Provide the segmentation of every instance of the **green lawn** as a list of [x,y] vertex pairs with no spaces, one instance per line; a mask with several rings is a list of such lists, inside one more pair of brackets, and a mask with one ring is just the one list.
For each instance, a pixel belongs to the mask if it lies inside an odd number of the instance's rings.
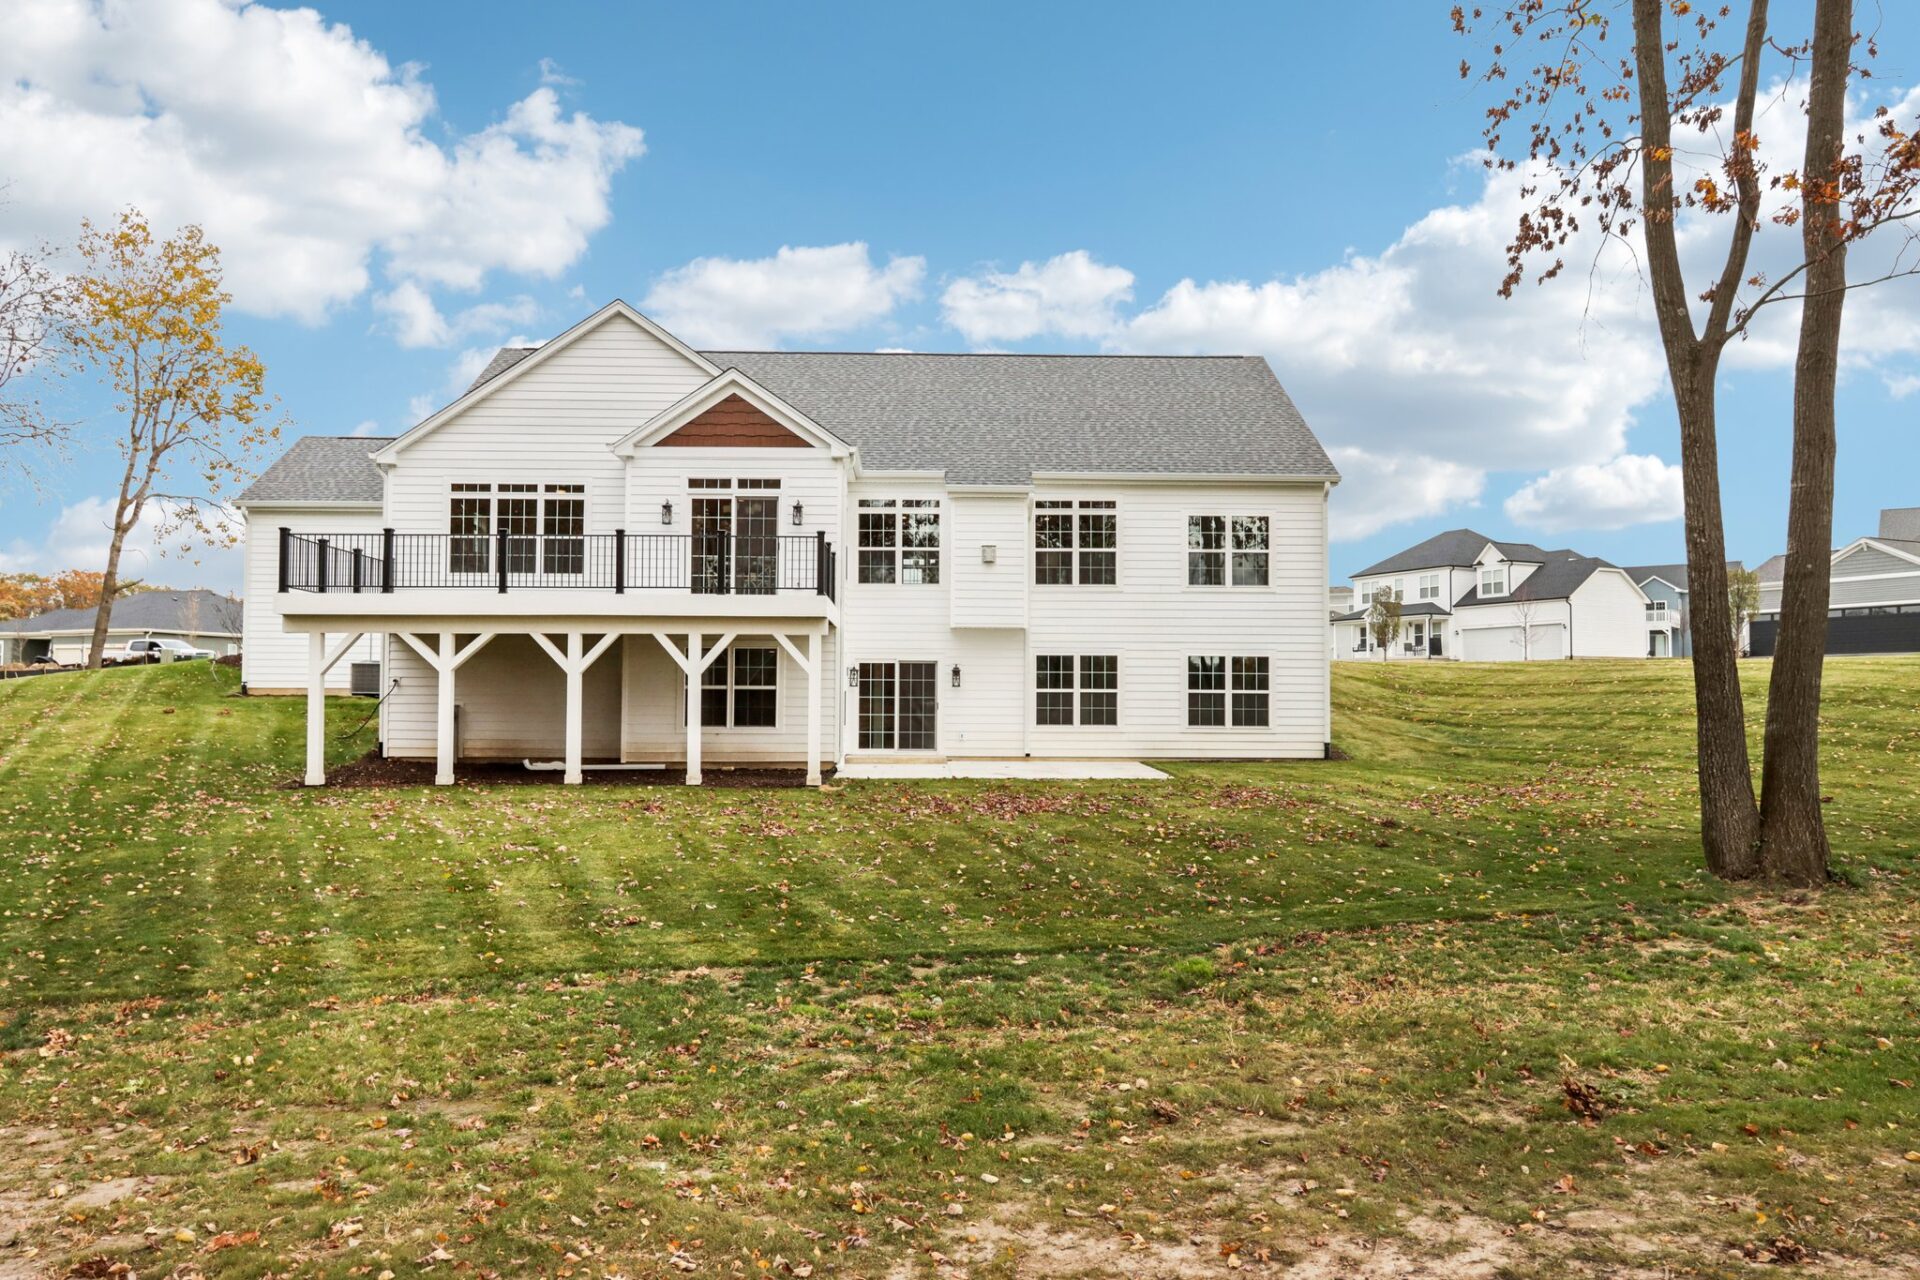
[[[1719,885],[1702,871],[1694,830],[1689,673],[1679,662],[1337,667],[1337,762],[1176,766],[1172,784],[857,784],[822,792],[606,786],[299,790],[303,702],[237,697],[233,671],[192,664],[0,683],[0,1278],[94,1273],[371,1276],[454,1269],[484,1275],[1390,1275],[1747,1274],[1759,1260],[1846,1275],[1905,1275],[1920,1265],[1920,786],[1920,659],[1832,663],[1823,739],[1840,886],[1797,901]],[[365,702],[332,707],[332,754],[343,762],[370,746]],[[1748,693],[1757,726],[1766,668],[1751,666]]]

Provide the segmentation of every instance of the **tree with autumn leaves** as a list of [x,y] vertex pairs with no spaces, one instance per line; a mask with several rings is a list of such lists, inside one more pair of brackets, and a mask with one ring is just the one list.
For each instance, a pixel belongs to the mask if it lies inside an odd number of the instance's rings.
[[168,238],[157,238],[143,215],[129,208],[106,228],[84,222],[77,250],[80,265],[71,282],[67,338],[76,356],[94,368],[115,395],[113,434],[122,464],[88,665],[101,666],[125,541],[152,509],[161,535],[178,533],[230,544],[237,538],[221,496],[229,483],[247,474],[250,453],[279,435],[269,420],[264,366],[249,348],[222,342],[222,318],[231,296],[223,290],[219,253],[197,226],[187,226]]
[[[1891,265],[1850,279],[1847,250],[1873,234],[1901,234],[1920,210],[1920,132],[1882,105],[1848,143],[1848,86],[1869,80],[1874,46],[1854,31],[1852,0],[1816,0],[1810,32],[1773,30],[1766,0],[1751,0],[1738,23],[1733,5],[1703,7],[1681,0],[1523,0],[1500,7],[1452,10],[1455,30],[1486,40],[1484,58],[1460,66],[1499,93],[1483,128],[1492,167],[1515,174],[1524,196],[1500,290],[1509,296],[1537,265],[1539,281],[1558,276],[1586,233],[1640,248],[1679,419],[1694,668],[1702,834],[1709,869],[1725,879],[1765,878],[1808,887],[1827,880],[1829,853],[1819,786],[1818,724],[1827,619],[1841,322],[1849,291],[1915,273],[1912,256],[1890,256]],[[1732,621],[1719,484],[1716,382],[1722,356],[1764,309],[1798,302],[1788,540],[1778,643],[1771,670],[1759,798],[1753,788]],[[1764,63],[1772,63],[1782,99],[1800,98],[1780,139],[1764,139],[1755,123]],[[1688,280],[1678,231],[1684,217],[1701,229],[1714,217],[1723,233],[1705,277]],[[1798,231],[1798,248],[1772,273],[1752,265],[1756,239],[1769,224]],[[1770,169],[1766,144],[1785,140],[1799,153],[1775,151]]]

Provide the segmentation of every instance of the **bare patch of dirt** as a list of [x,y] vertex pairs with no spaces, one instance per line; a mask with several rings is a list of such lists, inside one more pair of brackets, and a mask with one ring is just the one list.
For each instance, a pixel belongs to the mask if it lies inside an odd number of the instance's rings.
[[[327,770],[327,786],[339,788],[374,788],[432,786],[437,766],[430,760],[385,758],[371,750],[359,759]],[[515,762],[465,762],[455,766],[456,785],[505,786],[563,786],[563,773],[559,770],[530,770]],[[804,769],[756,768],[728,768],[708,765],[703,771],[703,786],[710,788],[797,788],[805,786]],[[639,770],[597,770],[589,766],[583,773],[585,785],[636,788],[685,785],[685,769]],[[301,780],[289,779],[280,789],[295,790],[305,787]],[[822,774],[832,774],[830,766]]]
[[1040,1222],[1016,1226],[998,1215],[971,1226],[949,1256],[963,1266],[1010,1265],[1016,1277],[1119,1277],[1125,1280],[1187,1280],[1191,1277],[1216,1277],[1228,1271],[1216,1245],[1157,1240],[1092,1221],[1085,1229]]

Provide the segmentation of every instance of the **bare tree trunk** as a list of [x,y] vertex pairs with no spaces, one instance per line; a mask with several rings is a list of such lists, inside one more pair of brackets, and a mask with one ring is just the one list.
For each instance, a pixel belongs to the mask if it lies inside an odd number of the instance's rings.
[[[1758,873],[1759,814],[1754,795],[1736,650],[1731,640],[1723,516],[1718,475],[1715,382],[1728,309],[1742,272],[1751,235],[1750,209],[1738,224],[1703,340],[1696,332],[1675,233],[1671,122],[1662,21],[1666,0],[1633,0],[1635,68],[1642,126],[1642,202],[1651,289],[1679,419],[1692,637],[1702,841],[1708,868],[1721,879],[1747,879]],[[1749,15],[1737,127],[1748,128],[1766,17],[1765,0],[1755,0]],[[1743,210],[1757,202],[1757,190],[1750,181],[1743,190]]]
[[1713,390],[1717,361],[1707,361],[1709,367],[1676,384],[1680,424],[1693,672],[1703,848],[1710,871],[1721,879],[1748,879],[1758,873],[1759,815],[1754,795],[1737,658],[1731,630],[1723,522],[1717,460],[1717,429]]
[[131,526],[126,514],[131,501],[130,492],[134,471],[134,461],[130,455],[114,511],[108,555],[101,585],[101,592],[88,653],[87,668],[99,671],[103,666],[112,608],[119,589],[119,567],[126,535]]
[[1844,147],[1845,105],[1853,33],[1851,0],[1818,0],[1814,23],[1801,226],[1808,265],[1795,370],[1791,494],[1782,602],[1765,731],[1761,818],[1763,871],[1768,877],[1805,887],[1823,884],[1828,876],[1829,848],[1821,810],[1819,771],[1819,713],[1829,605],[1838,357],[1846,287],[1846,245],[1840,233],[1837,182]]

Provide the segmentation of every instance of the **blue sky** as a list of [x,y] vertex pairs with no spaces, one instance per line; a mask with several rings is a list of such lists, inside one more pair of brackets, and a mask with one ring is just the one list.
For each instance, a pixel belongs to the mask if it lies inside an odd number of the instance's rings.
[[[1471,158],[1486,97],[1456,73],[1464,52],[1441,4],[1392,6],[1393,18],[1357,30],[1354,7],[1296,6],[461,6],[327,4],[314,16],[241,11],[213,0],[158,0],[133,12],[44,0],[41,27],[0,58],[0,176],[10,184],[0,243],[71,235],[76,217],[135,200],[161,221],[200,219],[226,248],[238,309],[232,329],[263,356],[294,433],[400,432],[501,340],[546,338],[607,299],[622,296],[698,342],[840,349],[1250,351],[1266,355],[1351,479],[1336,496],[1335,576],[1457,524],[1632,562],[1683,559],[1674,482],[1678,435],[1632,270],[1618,254],[1588,280],[1497,299],[1498,242],[1512,211]],[[1861,346],[1843,385],[1836,537],[1871,531],[1878,506],[1920,504],[1915,462],[1920,285],[1851,315]],[[1729,362],[1720,402],[1729,551],[1753,563],[1781,548],[1785,528],[1789,381],[1777,332]],[[48,471],[43,491],[0,494],[0,567],[58,567],[103,545],[97,504],[115,480],[111,454],[97,446]],[[1920,14],[1879,14],[1882,92],[1920,83]],[[230,556],[136,564],[153,580],[235,585]],[[75,411],[97,414],[99,398],[75,391]]]

